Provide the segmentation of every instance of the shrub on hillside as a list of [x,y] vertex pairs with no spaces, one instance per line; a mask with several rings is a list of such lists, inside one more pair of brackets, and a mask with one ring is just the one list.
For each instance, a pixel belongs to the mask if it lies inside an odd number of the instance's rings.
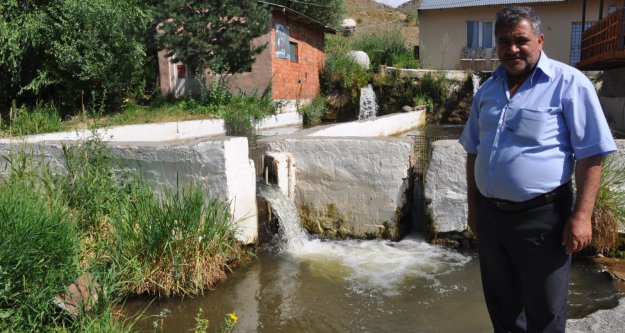
[[342,90],[352,96],[353,99],[356,99],[360,92],[361,88],[367,85],[370,79],[371,75],[369,71],[357,63],[352,58],[345,54],[334,54],[326,59],[325,65],[322,74],[322,81],[325,94],[329,94],[334,90]]
[[417,64],[407,60],[409,57],[412,58],[412,52],[407,46],[405,40],[398,31],[382,34],[363,35],[353,42],[352,49],[357,50],[361,50],[367,53],[371,61],[371,68],[375,71],[382,65],[392,66],[399,65],[404,68],[412,67],[416,69]]

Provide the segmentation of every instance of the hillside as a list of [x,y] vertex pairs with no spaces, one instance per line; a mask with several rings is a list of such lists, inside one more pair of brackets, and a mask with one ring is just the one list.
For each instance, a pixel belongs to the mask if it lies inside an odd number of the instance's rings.
[[416,14],[418,3],[419,5],[419,0],[411,0],[403,4],[399,5],[397,9],[404,13],[411,12],[415,12]]
[[346,14],[346,18],[353,18],[358,24],[354,35],[382,33],[400,31],[409,46],[418,45],[419,37],[419,28],[415,21],[406,23],[406,14],[409,10],[403,12],[399,10],[372,0],[344,0]]

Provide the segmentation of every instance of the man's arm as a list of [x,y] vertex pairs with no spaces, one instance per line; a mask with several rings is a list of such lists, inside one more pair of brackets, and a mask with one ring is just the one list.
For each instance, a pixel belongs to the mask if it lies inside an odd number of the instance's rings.
[[566,251],[568,254],[579,251],[590,244],[592,239],[592,224],[591,222],[592,214],[600,184],[602,171],[600,154],[576,161],[575,172],[575,177],[577,189],[576,200],[572,215],[566,224],[563,236],[563,245],[566,245]]
[[478,235],[478,215],[477,208],[478,192],[476,184],[474,175],[476,155],[468,153],[466,160],[467,193],[468,211],[468,224],[470,229],[476,237]]

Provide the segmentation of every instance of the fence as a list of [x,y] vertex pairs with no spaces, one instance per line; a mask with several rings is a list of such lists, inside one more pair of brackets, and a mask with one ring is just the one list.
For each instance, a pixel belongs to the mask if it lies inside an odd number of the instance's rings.
[[434,136],[418,135],[409,135],[414,141],[414,154],[416,158],[414,169],[415,175],[423,182],[425,179],[432,152],[432,142],[440,140],[457,139],[457,136],[449,135]]

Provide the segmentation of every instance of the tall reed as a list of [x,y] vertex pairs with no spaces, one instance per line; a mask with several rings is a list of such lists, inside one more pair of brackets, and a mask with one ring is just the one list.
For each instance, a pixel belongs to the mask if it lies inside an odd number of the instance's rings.
[[65,287],[78,276],[79,243],[75,221],[64,207],[56,200],[45,195],[35,187],[29,179],[11,174],[0,183],[0,250],[0,331],[31,332],[45,331],[45,327],[59,322],[61,318],[51,301],[52,297],[64,291]]
[[593,239],[592,244],[598,253],[604,254],[608,254],[617,248],[619,239],[618,232],[619,227],[625,227],[625,165],[620,164],[614,153],[603,159],[602,166],[603,170],[599,190],[595,207],[592,218],[593,222]]
[[235,232],[227,203],[215,198],[207,198],[201,188],[193,186],[165,192],[159,199],[150,187],[143,184],[130,187],[130,203],[123,215],[113,221],[115,234],[111,257],[115,260],[135,269],[131,275],[135,277],[134,293],[162,294],[197,294],[213,286],[225,277],[224,270],[228,268],[228,262],[237,258],[240,250],[234,239]]
[[9,117],[0,122],[0,133],[4,136],[20,136],[41,133],[60,131],[63,129],[62,119],[60,113],[53,104],[45,104],[37,103],[34,107],[30,108],[23,106],[17,108],[15,104],[10,108]]

